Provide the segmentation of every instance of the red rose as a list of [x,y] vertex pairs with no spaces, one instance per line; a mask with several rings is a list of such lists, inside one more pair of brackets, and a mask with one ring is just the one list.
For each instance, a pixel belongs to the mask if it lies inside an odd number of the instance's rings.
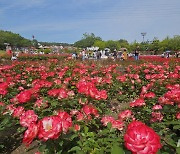
[[41,120],[39,121],[38,125],[39,127],[38,138],[43,140],[46,141],[49,139],[57,139],[62,131],[61,121],[59,116],[52,116],[48,117],[45,117]]
[[107,99],[108,95],[107,97],[107,93],[106,90],[102,90],[99,92],[100,94],[101,99],[105,99],[103,100]]
[[95,116],[95,117],[99,117],[98,111],[94,106],[90,105],[84,105],[84,108],[83,106],[82,110],[85,114],[87,117],[87,115],[91,115],[91,114]]
[[59,89],[52,89],[48,91],[48,95],[50,96],[57,97],[59,94]]
[[155,96],[156,95],[152,92],[148,92],[150,93],[147,93],[143,96],[146,98],[154,98]]
[[76,124],[74,126],[74,130],[77,131],[81,130],[80,129],[80,125]]
[[59,111],[57,115],[59,116],[61,122],[61,126],[64,133],[66,133],[68,130],[72,125],[72,121],[71,117],[68,113],[63,111]]
[[142,106],[146,105],[144,99],[138,98],[140,99],[137,99],[130,103],[130,107]]
[[38,117],[34,112],[33,110],[29,110],[25,112],[20,116],[20,124],[24,127],[29,127],[30,124],[37,121]]
[[124,138],[126,148],[131,151],[135,154],[155,154],[161,147],[160,138],[153,129],[147,126],[141,122],[137,121],[134,121],[129,124],[129,125],[125,135]]
[[0,102],[0,106],[4,106],[5,104],[2,102]]
[[3,96],[7,94],[8,90],[7,92],[8,84],[7,82],[2,82],[4,83],[0,83],[0,95],[4,95]]
[[17,99],[19,103],[24,103],[28,102],[31,98],[32,93],[31,90],[26,90],[21,92],[16,96],[16,100]]
[[37,136],[38,131],[38,127],[37,124],[33,123],[31,123],[26,131],[25,131],[23,139],[23,143],[27,146],[28,146],[32,143],[33,139]]
[[180,119],[180,112],[176,113],[176,118],[179,119]]
[[66,97],[68,97],[67,90],[62,88],[60,88],[59,91],[58,95],[58,99],[68,98]]
[[81,121],[84,120],[84,116],[83,113],[79,112],[78,111],[77,115],[76,119],[77,117],[77,121]]
[[112,128],[118,129],[119,130],[123,130],[124,124],[125,123],[120,120],[115,120],[111,122],[112,126]]
[[13,113],[13,117],[20,117],[24,112],[24,107],[20,106],[16,108]]

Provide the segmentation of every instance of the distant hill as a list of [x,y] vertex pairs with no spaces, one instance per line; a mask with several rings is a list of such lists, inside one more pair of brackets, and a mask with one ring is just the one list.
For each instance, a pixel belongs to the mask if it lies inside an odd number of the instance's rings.
[[28,47],[32,45],[32,41],[27,39],[23,37],[18,34],[8,31],[6,31],[0,30],[0,49],[5,49],[6,45],[3,43],[7,43],[14,47]]
[[37,48],[37,44],[40,43],[41,45],[52,46],[50,45],[67,46],[71,46],[71,44],[65,43],[48,42],[39,42],[36,40],[32,40],[34,41],[25,38],[18,34],[14,33],[10,31],[6,31],[0,30],[0,49],[5,49],[6,47],[5,43],[6,44],[7,43],[11,45],[13,47],[29,47],[33,45],[34,44]]

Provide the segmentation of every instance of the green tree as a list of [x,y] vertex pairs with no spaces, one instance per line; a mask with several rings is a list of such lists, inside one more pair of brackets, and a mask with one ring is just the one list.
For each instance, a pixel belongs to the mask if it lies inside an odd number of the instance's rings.
[[82,39],[74,43],[74,46],[82,48],[90,47],[94,45],[92,44],[96,43],[94,42],[98,40],[103,40],[99,37],[97,37],[92,33],[90,34],[87,33],[83,34],[83,35]]
[[180,35],[178,35],[174,36],[172,39],[171,38],[169,42],[171,50],[176,51],[180,50]]
[[152,44],[152,50],[153,50],[155,55],[160,54],[159,52],[160,46],[160,41],[156,38],[154,38]]
[[134,42],[130,44],[130,52],[131,52],[135,51],[138,46],[140,46],[140,45],[137,41],[136,43],[136,39]]
[[170,50],[170,39],[171,38],[167,37],[162,41],[160,43],[160,47],[162,51]]
[[99,47],[100,50],[103,50],[106,46],[106,42],[105,41],[97,40],[96,40],[93,45],[94,46]]
[[0,30],[0,37],[1,35],[0,40],[0,49],[5,49],[5,47],[6,47],[4,43],[8,43],[13,47],[27,47],[31,46],[31,41],[27,39],[26,39],[18,34],[10,32],[11,31],[6,31]]
[[119,50],[121,46],[120,45],[118,41],[108,40],[106,43],[106,47],[110,49],[112,51],[116,50],[114,49]]
[[121,39],[119,41],[118,39],[119,45],[120,43],[121,48],[127,48],[129,51],[130,47],[130,46],[127,40]]

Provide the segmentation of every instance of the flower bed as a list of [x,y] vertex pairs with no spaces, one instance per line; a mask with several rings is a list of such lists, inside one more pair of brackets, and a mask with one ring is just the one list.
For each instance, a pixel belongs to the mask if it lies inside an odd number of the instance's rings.
[[[4,65],[0,67],[0,109],[1,117],[0,130],[5,130],[9,127],[18,127],[17,132],[24,135],[22,142],[28,147],[35,139],[38,143],[40,152],[49,153],[114,153],[119,152],[132,153],[160,153],[164,152],[169,153],[178,153],[179,149],[178,145],[180,122],[180,68],[178,60],[166,61],[160,64],[146,61],[133,62],[95,61],[87,61],[85,62],[69,60],[65,58],[57,59],[50,58],[47,60],[29,60],[26,57],[26,61],[13,62],[12,65]],[[1,144],[2,150],[5,145]]]

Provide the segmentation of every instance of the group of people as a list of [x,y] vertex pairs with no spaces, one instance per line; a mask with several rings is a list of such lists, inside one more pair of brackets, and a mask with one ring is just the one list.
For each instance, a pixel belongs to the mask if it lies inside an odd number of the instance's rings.
[[83,51],[80,53],[82,56],[82,60],[89,59],[101,59],[104,54],[105,57],[105,55],[102,51],[96,50],[89,52],[85,50],[81,50]]
[[[115,59],[126,60],[128,58],[128,54],[126,49],[122,51],[117,51],[116,49],[112,52],[111,52],[107,50],[102,50],[86,51],[85,49],[80,52],[80,57],[82,57],[82,60],[89,59],[104,59],[111,58],[115,60]],[[73,59],[76,59],[78,57],[77,53],[73,53],[72,56]]]
[[123,49],[123,51],[119,50],[120,51],[116,51],[116,48],[113,52],[113,55],[114,59],[127,60],[128,56],[127,49]]
[[127,60],[129,56],[130,57],[134,57],[136,59],[134,60],[139,60],[139,48],[137,47],[135,51],[134,50],[133,54],[129,53],[127,53],[127,49],[125,48],[121,50],[117,51],[116,49],[112,52],[111,52],[107,50],[100,50],[88,51],[84,49],[79,53],[81,54],[77,54],[77,52],[73,52],[72,55],[72,59],[76,59],[80,57],[81,57],[83,61],[87,59],[104,59],[111,58],[115,60],[117,59],[122,60]]

